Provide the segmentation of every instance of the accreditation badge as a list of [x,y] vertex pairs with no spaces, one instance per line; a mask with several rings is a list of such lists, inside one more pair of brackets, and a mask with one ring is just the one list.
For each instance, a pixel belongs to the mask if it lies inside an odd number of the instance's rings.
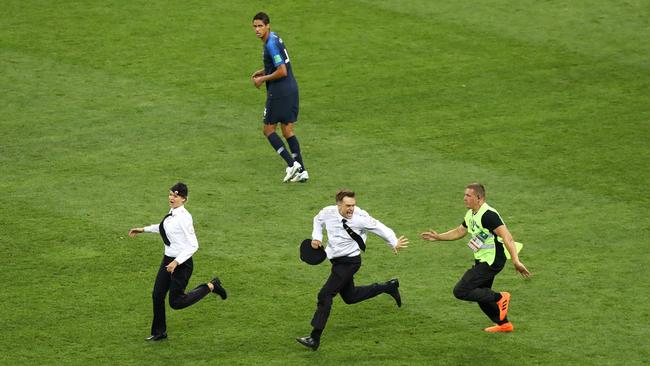
[[475,236],[471,238],[471,239],[467,244],[468,247],[474,252],[476,252],[481,249],[481,248],[484,244],[484,241],[479,236]]

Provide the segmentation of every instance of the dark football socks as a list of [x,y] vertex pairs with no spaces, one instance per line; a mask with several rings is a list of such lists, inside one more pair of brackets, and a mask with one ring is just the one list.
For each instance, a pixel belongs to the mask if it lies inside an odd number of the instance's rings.
[[287,139],[287,142],[292,153],[292,157],[301,164],[302,168],[306,169],[301,155],[299,142],[298,141],[297,137],[295,135]]
[[293,166],[294,160],[289,153],[285,147],[283,142],[277,134],[274,132],[267,136],[268,140],[277,153],[284,159],[289,167]]

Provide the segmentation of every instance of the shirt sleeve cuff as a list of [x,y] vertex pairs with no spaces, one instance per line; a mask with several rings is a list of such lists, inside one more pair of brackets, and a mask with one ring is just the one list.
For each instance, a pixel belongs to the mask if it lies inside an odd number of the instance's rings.
[[159,226],[154,224],[155,225],[151,225],[144,227],[144,232],[149,233],[158,233],[159,231]]
[[175,258],[176,261],[179,265],[183,263],[188,260],[191,256],[192,255],[187,256],[187,254],[183,253]]

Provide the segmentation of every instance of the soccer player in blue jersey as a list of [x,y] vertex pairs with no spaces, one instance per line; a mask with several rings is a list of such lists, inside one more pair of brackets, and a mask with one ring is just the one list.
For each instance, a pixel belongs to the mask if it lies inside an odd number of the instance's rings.
[[[310,179],[301,155],[299,142],[293,131],[293,125],[297,120],[299,109],[299,96],[297,83],[293,74],[289,56],[282,40],[278,35],[270,30],[270,18],[265,12],[259,12],[253,18],[253,27],[256,35],[264,44],[263,60],[264,68],[253,73],[251,79],[257,88],[266,83],[267,96],[264,114],[264,125],[263,132],[274,149],[287,163],[286,173],[283,182],[305,182]],[[276,127],[280,122],[282,133],[288,144],[291,154],[287,150],[283,141],[276,133]]]

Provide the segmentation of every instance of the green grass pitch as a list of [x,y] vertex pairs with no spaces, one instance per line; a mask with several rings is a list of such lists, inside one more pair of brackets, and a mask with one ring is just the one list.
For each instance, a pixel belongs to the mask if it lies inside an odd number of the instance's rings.
[[[650,7],[646,1],[490,1],[475,2],[413,1],[309,1],[290,3],[219,1],[4,1],[0,13],[0,178],[0,251],[3,279],[0,289],[0,365],[255,365],[451,365],[455,364],[640,365],[650,359],[647,343],[650,333],[648,264],[650,99]],[[357,204],[412,241],[409,248],[394,257],[378,237],[370,238],[358,284],[400,278],[404,306],[398,309],[387,295],[350,307],[337,298],[319,350],[311,353],[293,340],[308,333],[317,295],[330,266],[309,267],[298,260],[297,244],[311,233],[311,219],[340,186],[357,190]],[[463,217],[463,186],[479,180],[488,188],[488,201],[499,210],[517,240],[526,244],[520,258],[535,275],[529,282],[518,277],[510,265],[497,278],[494,288],[512,292],[510,317],[517,329],[513,334],[485,334],[481,328],[491,325],[476,305],[454,299],[451,288],[472,261],[463,241],[437,244],[420,241],[417,234],[430,228],[442,230],[458,225]],[[193,214],[200,246],[190,287],[219,274],[231,297],[225,302],[213,296],[183,311],[168,311],[168,341],[146,344],[151,318],[151,289],[163,248],[157,235],[127,238],[128,228],[157,222],[167,209],[167,188],[180,179],[190,185],[189,211]],[[254,36],[250,19],[260,9],[270,13],[273,28],[286,42],[301,91],[301,113],[296,128],[312,180],[306,184],[281,184],[285,167],[260,132],[265,93],[253,87],[248,76],[261,66],[261,42]]]

